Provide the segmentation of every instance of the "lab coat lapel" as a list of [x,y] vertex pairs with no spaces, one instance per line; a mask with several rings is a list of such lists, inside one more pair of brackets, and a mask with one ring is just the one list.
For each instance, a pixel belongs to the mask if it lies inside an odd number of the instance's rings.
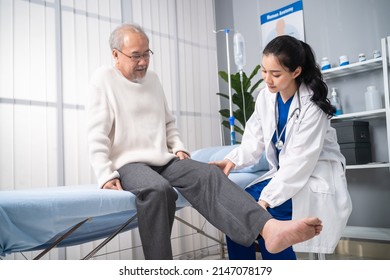
[[266,135],[270,135],[270,137],[267,142],[265,146],[266,150],[266,155],[269,162],[273,168],[277,168],[278,164],[278,162],[276,156],[275,148],[272,142],[272,137],[275,131],[276,127],[276,122],[275,115],[277,119],[278,118],[277,113],[275,110],[276,94],[268,93],[267,104],[265,105],[269,108],[265,109],[265,112],[269,111],[270,116],[269,121],[265,121],[263,124],[264,130],[264,134]]
[[[300,108],[299,107],[298,95],[297,92],[294,96],[289,109],[288,117],[287,121],[288,121],[286,128],[286,133],[285,140],[286,146],[292,134],[294,125],[298,122],[295,121],[297,120],[296,116],[299,111],[295,109]],[[288,119],[292,116],[291,115],[293,111],[294,113],[291,119]]]

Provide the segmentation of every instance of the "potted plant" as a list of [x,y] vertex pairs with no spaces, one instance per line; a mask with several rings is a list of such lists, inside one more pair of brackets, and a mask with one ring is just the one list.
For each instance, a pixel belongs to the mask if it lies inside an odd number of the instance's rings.
[[[260,85],[263,79],[255,80],[255,82],[252,86],[252,79],[254,79],[260,69],[260,65],[257,65],[252,72],[248,78],[245,72],[242,72],[242,84],[241,81],[240,73],[231,74],[231,87],[234,92],[232,92],[232,103],[236,105],[237,109],[233,110],[233,115],[240,125],[241,126],[234,125],[234,131],[238,133],[242,136],[245,128],[246,123],[254,111],[255,105],[255,99],[253,95],[255,91]],[[218,112],[225,118],[221,124],[230,130],[230,125],[229,121],[230,113],[229,109],[222,109]],[[224,81],[228,82],[228,74],[224,71],[219,71],[219,75]],[[229,95],[224,93],[216,93],[220,96],[229,100]]]

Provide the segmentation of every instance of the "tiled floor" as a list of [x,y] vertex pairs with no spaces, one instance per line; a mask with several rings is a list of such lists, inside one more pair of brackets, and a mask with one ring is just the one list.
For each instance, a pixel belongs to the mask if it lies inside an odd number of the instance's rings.
[[390,242],[384,242],[361,240],[351,240],[345,239],[340,241],[336,249],[334,254],[328,255],[325,257],[328,259],[341,259],[364,260],[390,260]]
[[[334,254],[325,254],[325,260],[390,260],[390,242],[374,242],[359,240],[341,240],[338,245],[336,249]],[[313,255],[305,253],[297,253],[297,258],[300,260],[306,260],[313,259]],[[210,255],[202,259],[220,259],[220,255]],[[258,252],[258,259],[261,259],[261,256]],[[225,259],[227,259],[227,255],[225,253]]]

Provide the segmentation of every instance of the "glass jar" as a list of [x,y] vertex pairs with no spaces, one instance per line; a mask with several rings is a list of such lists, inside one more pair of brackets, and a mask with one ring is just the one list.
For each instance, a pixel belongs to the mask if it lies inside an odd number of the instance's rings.
[[381,54],[379,50],[375,50],[374,49],[373,54],[374,59],[377,58],[381,57]]
[[366,57],[364,53],[360,53],[358,56],[359,63],[360,62],[366,61]]

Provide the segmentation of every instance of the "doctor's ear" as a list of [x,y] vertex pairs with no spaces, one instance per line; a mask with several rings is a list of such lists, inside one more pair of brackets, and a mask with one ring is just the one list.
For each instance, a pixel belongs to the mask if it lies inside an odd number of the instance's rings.
[[300,66],[298,66],[293,72],[292,74],[294,79],[298,77],[302,72],[302,67]]

